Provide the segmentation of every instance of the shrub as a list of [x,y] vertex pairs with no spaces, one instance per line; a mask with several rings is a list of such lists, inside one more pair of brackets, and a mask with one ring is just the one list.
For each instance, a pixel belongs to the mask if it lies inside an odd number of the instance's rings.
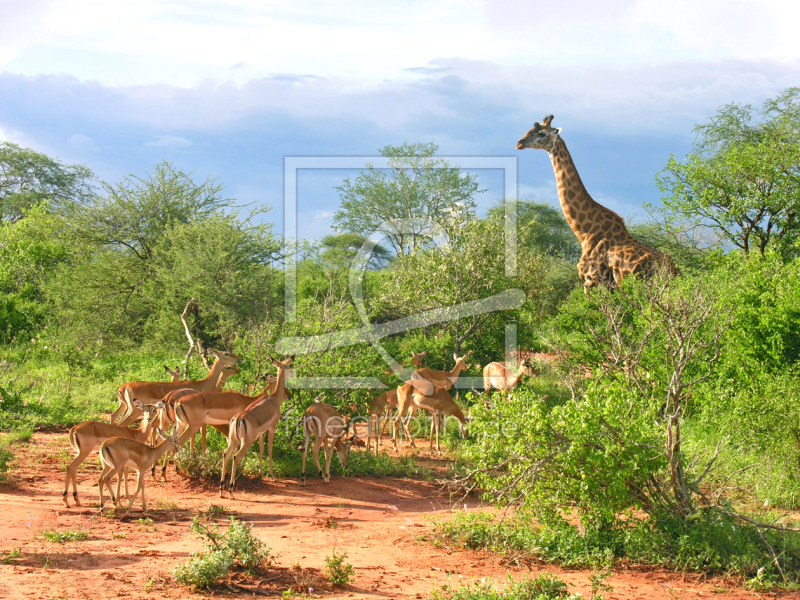
[[354,571],[353,566],[343,561],[347,558],[346,552],[337,554],[334,547],[331,557],[325,557],[325,575],[334,585],[345,586],[351,582],[354,576]]
[[270,564],[270,552],[264,543],[252,534],[252,527],[231,517],[227,532],[221,533],[216,525],[209,526],[202,522],[201,517],[195,516],[191,526],[191,533],[200,536],[205,547],[205,551],[193,554],[185,565],[177,567],[174,571],[175,578],[178,583],[200,589],[208,588],[227,576],[232,569],[239,568],[250,574]]
[[62,543],[72,541],[76,541],[88,539],[90,535],[90,531],[82,530],[68,529],[60,531],[53,529],[47,529],[40,532],[47,541],[55,543]]

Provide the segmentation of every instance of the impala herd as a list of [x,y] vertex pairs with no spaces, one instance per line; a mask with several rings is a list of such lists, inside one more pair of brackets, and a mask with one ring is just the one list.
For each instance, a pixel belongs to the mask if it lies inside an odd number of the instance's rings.
[[[264,434],[268,434],[268,470],[270,479],[274,482],[272,458],[274,436],[281,417],[282,402],[292,394],[286,387],[286,379],[292,376],[293,356],[282,360],[269,358],[278,371],[276,376],[267,376],[267,387],[256,397],[222,389],[227,379],[240,371],[241,357],[228,352],[208,351],[216,360],[203,380],[180,380],[180,369],[164,369],[173,378],[168,382],[130,382],[119,387],[116,395],[120,405],[110,416],[110,422],[86,421],[70,429],[69,444],[76,456],[66,469],[63,503],[67,506],[70,480],[75,504],[80,505],[77,490],[77,470],[91,452],[98,449],[103,468],[98,482],[101,511],[104,506],[104,486],[108,491],[116,508],[120,509],[121,486],[123,481],[129,511],[139,493],[145,513],[144,476],[149,469],[155,479],[157,461],[162,458],[161,478],[165,481],[168,458],[188,441],[193,451],[196,432],[201,431],[202,448],[205,453],[206,425],[215,428],[227,438],[227,446],[223,456],[220,481],[220,498],[226,491],[233,500],[238,466],[258,438],[261,473],[263,477]],[[427,352],[413,352],[411,362],[414,370],[409,381],[372,399],[367,420],[367,452],[371,451],[370,440],[374,437],[377,456],[384,427],[392,421],[392,441],[397,450],[397,429],[404,431],[412,447],[415,443],[407,425],[418,410],[432,414],[430,449],[436,437],[436,451],[440,452],[440,434],[446,415],[453,415],[460,423],[462,436],[467,437],[467,418],[448,392],[463,371],[469,367],[466,361],[471,352],[459,357],[454,353],[455,366],[450,372],[421,367]],[[307,453],[313,436],[312,456],[320,476],[325,482],[330,482],[330,465],[335,450],[344,468],[347,464],[350,448],[357,433],[345,439],[354,421],[348,421],[332,406],[317,401],[307,408],[301,420],[304,439],[301,481],[305,486]],[[509,394],[524,375],[533,376],[535,372],[530,360],[525,358],[515,373],[503,363],[493,362],[483,368],[484,388],[487,393],[493,388]],[[127,472],[129,468],[137,472],[137,485],[132,497],[128,492]],[[319,448],[325,452],[325,469],[320,465]],[[117,481],[115,494],[110,483],[115,476]],[[141,421],[137,429],[129,426],[136,421]]]

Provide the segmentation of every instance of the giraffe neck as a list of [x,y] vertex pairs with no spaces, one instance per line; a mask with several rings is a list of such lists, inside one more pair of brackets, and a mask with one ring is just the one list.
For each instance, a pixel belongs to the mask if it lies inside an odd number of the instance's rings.
[[596,213],[606,210],[592,199],[584,186],[564,141],[559,137],[549,155],[555,172],[560,203],[567,222],[582,244],[590,232],[591,227],[596,218]]

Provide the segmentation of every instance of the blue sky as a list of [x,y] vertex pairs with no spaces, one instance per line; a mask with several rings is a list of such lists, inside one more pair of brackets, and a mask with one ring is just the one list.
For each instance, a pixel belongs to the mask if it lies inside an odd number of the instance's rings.
[[[514,150],[515,141],[536,121],[552,112],[591,195],[625,217],[644,217],[643,203],[660,200],[653,178],[672,154],[683,155],[691,148],[694,125],[706,121],[720,105],[733,102],[758,104],[787,87],[800,85],[799,8],[782,1],[651,1],[620,0],[549,3],[511,0],[480,1],[338,2],[93,1],[0,0],[0,137],[91,168],[102,178],[114,182],[128,173],[143,175],[164,158],[200,178],[215,177],[242,203],[269,203],[281,231],[284,156],[374,156],[383,145],[435,140],[444,156],[517,156],[520,195],[557,203],[554,175],[545,152]],[[339,198],[333,188],[347,172],[304,172],[298,187],[299,234],[312,239],[327,233]],[[480,173],[486,192],[478,200],[483,208],[503,196],[498,173]]]

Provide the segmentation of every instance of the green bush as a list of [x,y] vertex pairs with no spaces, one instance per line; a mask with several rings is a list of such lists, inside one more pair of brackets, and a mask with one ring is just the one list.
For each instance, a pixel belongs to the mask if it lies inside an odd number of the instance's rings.
[[[445,541],[473,549],[488,549],[502,553],[528,553],[543,561],[570,567],[612,566],[616,561],[731,576],[746,581],[757,577],[764,588],[768,585],[797,586],[800,582],[800,536],[797,532],[761,530],[715,511],[702,511],[689,521],[672,518],[629,518],[610,525],[596,522],[578,526],[564,520],[543,524],[523,512],[510,518],[498,519],[492,513],[455,511],[453,519],[434,521],[434,543]],[[772,556],[773,551],[779,558],[780,570],[776,566]]]
[[270,551],[263,542],[253,535],[251,527],[231,516],[227,532],[220,532],[217,526],[204,523],[197,515],[192,521],[191,532],[201,538],[205,548],[204,552],[194,553],[187,563],[174,569],[175,578],[178,583],[200,589],[208,588],[227,576],[232,569],[240,569],[251,575],[258,570],[269,566],[271,559]]
[[353,580],[354,574],[354,568],[348,563],[344,562],[347,557],[347,552],[336,553],[336,549],[334,548],[331,556],[325,558],[325,575],[333,585],[340,586],[346,586]]

